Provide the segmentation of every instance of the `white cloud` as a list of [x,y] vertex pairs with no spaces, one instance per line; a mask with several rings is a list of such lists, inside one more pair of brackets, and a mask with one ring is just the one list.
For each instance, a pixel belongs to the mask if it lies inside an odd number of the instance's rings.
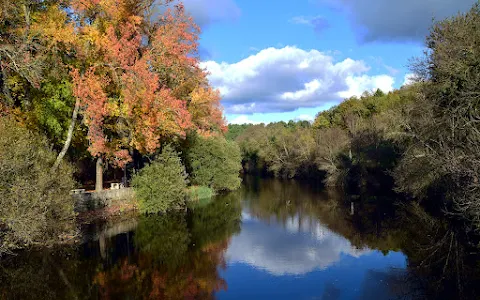
[[[282,100],[294,100],[298,101],[307,96],[315,93],[320,89],[322,85],[318,79],[316,79],[312,81],[304,84],[304,89],[294,92],[286,92],[281,95]],[[301,63],[299,67],[303,69],[304,69],[308,68],[308,64],[301,65],[305,63]]]
[[298,121],[306,121],[313,122],[314,120],[314,116],[306,114],[302,114],[298,116],[293,120]]
[[250,118],[246,115],[240,115],[228,122],[230,124],[259,124],[260,122],[255,121],[248,119]]
[[242,231],[239,235],[234,237],[227,251],[227,257],[230,263],[244,263],[263,270],[275,276],[290,275],[302,275],[315,270],[325,269],[339,262],[342,255],[357,257],[372,252],[368,249],[357,249],[346,239],[334,233],[314,218],[300,218],[296,216],[288,219],[283,230],[280,226],[269,226],[262,222],[255,221],[248,213],[249,219],[243,219]]
[[389,92],[394,89],[393,85],[394,81],[393,77],[387,75],[371,76],[363,75],[361,76],[350,76],[346,78],[347,83],[349,87],[349,90],[340,92],[339,96],[343,98],[348,98],[353,96],[357,96],[361,95],[364,91],[375,91],[376,89],[380,89],[384,92]]
[[373,90],[379,88],[385,91],[391,91],[393,83],[393,77],[386,75],[370,76],[366,74],[370,69],[363,61],[348,58],[342,61],[336,62],[333,56],[314,50],[307,51],[293,46],[287,46],[283,48],[267,48],[236,63],[206,61],[200,64],[210,72],[209,79],[214,86],[220,89],[223,98],[222,102],[227,113],[242,114],[277,112],[287,112],[303,107],[307,108],[321,106],[327,103],[338,102],[346,95],[360,95],[366,90]]
[[409,73],[404,76],[404,81],[402,85],[402,86],[409,85],[415,82],[416,80],[416,75],[412,73]]

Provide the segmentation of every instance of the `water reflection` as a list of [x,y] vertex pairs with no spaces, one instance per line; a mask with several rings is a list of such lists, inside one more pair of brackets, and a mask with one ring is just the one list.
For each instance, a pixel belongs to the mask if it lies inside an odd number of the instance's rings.
[[258,268],[263,269],[274,275],[302,275],[317,269],[324,269],[340,261],[342,256],[358,257],[370,253],[370,249],[358,249],[352,246],[348,240],[334,233],[324,226],[317,219],[302,220],[297,216],[290,218],[286,224],[286,228],[281,227],[274,223],[268,225],[245,214],[241,234],[233,239],[227,253],[229,260],[233,262],[242,262]]
[[[241,209],[239,194],[232,193],[228,196],[186,213],[170,214],[164,216],[142,217],[137,220],[128,220],[111,223],[97,224],[83,228],[90,241],[77,248],[67,247],[42,251],[34,251],[22,253],[15,257],[10,257],[0,263],[0,299],[212,299],[217,291],[227,289],[227,282],[220,276],[219,271],[226,266],[225,255],[231,236],[240,230]],[[133,223],[135,228],[129,228]]]
[[101,299],[130,299],[134,298],[143,299],[210,299],[217,290],[226,289],[226,283],[219,275],[217,266],[225,264],[224,253],[229,240],[211,241],[207,245],[189,249],[190,235],[184,217],[180,215],[169,215],[171,216],[142,218],[134,237],[135,252],[133,256],[120,258],[113,268],[108,266],[97,271],[92,282],[99,288]]
[[242,189],[181,213],[96,224],[83,228],[85,243],[78,247],[63,247],[49,250],[24,252],[15,257],[10,257],[0,262],[0,299],[289,299],[477,299],[480,279],[478,256],[463,234],[446,222],[429,216],[417,206],[395,207],[386,199],[376,196],[356,200],[355,215],[350,215],[350,201],[345,204],[341,193],[321,191],[311,185],[290,181],[247,179]]
[[[363,243],[353,244],[349,239],[335,231],[336,227],[346,228],[347,232],[353,231],[350,221],[340,202],[336,193],[324,193],[311,186],[288,181],[247,179],[243,194],[242,232],[233,238],[227,252],[229,263],[225,277],[229,285],[229,291],[219,293],[220,299],[253,297],[259,289],[266,296],[278,299],[344,299],[361,298],[362,294],[368,295],[371,288],[382,299],[391,299],[397,296],[389,289],[389,283],[382,278],[369,275],[378,273],[395,274],[404,273],[406,262],[405,256],[397,251],[384,253],[372,249]],[[256,278],[256,281],[250,280],[246,282],[244,278]],[[244,276],[239,278],[238,273]]]

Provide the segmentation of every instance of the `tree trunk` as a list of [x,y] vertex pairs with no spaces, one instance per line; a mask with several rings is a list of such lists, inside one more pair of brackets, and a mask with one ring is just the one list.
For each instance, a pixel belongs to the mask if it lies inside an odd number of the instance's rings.
[[61,162],[61,161],[67,152],[72,140],[74,128],[75,126],[79,110],[80,105],[80,101],[77,99],[75,103],[75,107],[73,113],[70,125],[68,130],[67,137],[66,141],[65,142],[63,148],[57,157],[57,158],[54,165],[51,170],[52,172],[56,171],[56,170]]
[[103,189],[103,161],[101,157],[99,157],[97,158],[96,167],[96,178],[95,191],[102,191]]

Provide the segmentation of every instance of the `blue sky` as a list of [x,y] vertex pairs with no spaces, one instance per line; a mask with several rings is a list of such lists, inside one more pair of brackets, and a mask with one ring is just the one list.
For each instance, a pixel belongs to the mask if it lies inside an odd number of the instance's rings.
[[257,122],[266,122],[295,119],[313,119],[316,113],[340,102],[343,98],[360,94],[365,90],[380,88],[386,92],[402,86],[408,73],[408,59],[422,54],[424,39],[433,18],[440,19],[468,10],[476,0],[409,0],[397,1],[375,0],[265,0],[261,1],[245,0],[183,0],[187,9],[202,28],[202,33],[200,41],[202,64],[211,74],[209,78],[212,85],[220,90],[227,120],[232,123]]

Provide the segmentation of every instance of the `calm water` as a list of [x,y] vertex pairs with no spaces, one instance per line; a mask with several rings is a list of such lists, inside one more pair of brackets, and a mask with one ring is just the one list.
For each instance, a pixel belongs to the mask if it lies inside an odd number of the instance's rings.
[[440,299],[477,298],[479,259],[459,241],[459,235],[440,221],[432,219],[413,208],[389,207],[381,196],[362,199],[363,205],[356,204],[352,215],[351,207],[339,193],[320,191],[309,185],[286,181],[247,178],[241,190],[199,205],[184,213],[91,225],[83,228],[84,245],[51,250],[26,252],[3,261],[0,265],[0,298],[5,299],[377,299]]

